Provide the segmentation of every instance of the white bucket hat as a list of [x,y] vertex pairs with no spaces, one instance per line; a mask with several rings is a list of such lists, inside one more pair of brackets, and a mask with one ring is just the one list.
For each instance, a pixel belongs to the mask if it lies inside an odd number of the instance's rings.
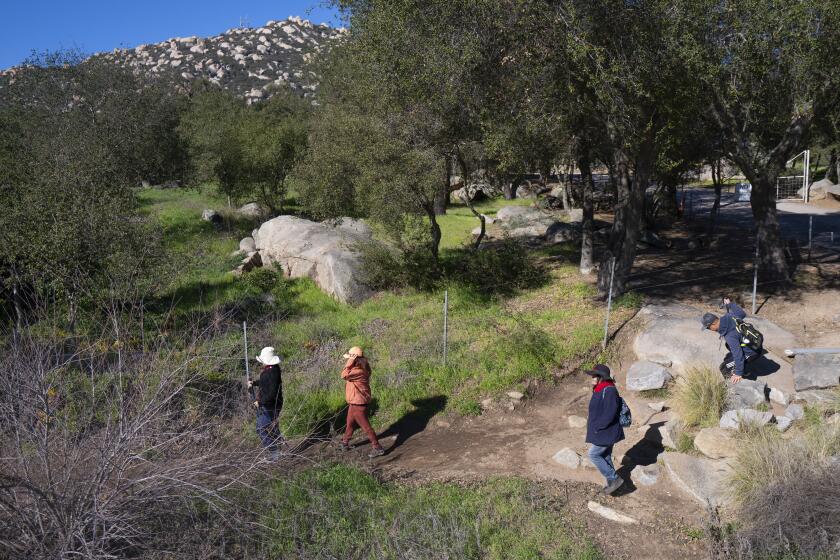
[[261,352],[256,358],[257,361],[265,365],[275,365],[280,364],[281,358],[275,354],[275,351],[274,347],[264,347]]

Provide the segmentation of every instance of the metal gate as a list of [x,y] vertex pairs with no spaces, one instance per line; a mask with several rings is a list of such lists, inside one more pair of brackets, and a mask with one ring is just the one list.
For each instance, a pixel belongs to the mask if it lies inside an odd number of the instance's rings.
[[796,175],[792,176],[778,177],[777,184],[776,200],[801,200],[805,201],[807,196],[805,187],[806,175]]

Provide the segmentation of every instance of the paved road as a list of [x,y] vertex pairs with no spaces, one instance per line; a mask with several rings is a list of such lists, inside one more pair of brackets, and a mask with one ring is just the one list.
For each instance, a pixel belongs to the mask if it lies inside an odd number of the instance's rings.
[[[840,211],[797,202],[779,202],[777,208],[782,232],[785,237],[795,237],[805,246],[808,241],[809,219],[812,223],[812,235],[815,243],[840,251]],[[752,231],[753,219],[749,202],[736,202],[734,194],[724,193],[721,200],[720,221]],[[691,218],[695,221],[707,219],[714,201],[714,191],[707,188],[686,189],[688,207],[692,205]],[[833,231],[835,240],[833,247],[831,241]]]

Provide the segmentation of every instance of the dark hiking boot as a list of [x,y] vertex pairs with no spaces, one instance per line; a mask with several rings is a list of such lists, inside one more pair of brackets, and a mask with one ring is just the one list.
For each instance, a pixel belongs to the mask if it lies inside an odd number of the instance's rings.
[[384,448],[380,447],[374,447],[368,455],[369,458],[373,458],[382,456],[386,453],[385,452]]
[[619,476],[611,482],[605,487],[604,492],[607,495],[611,495],[620,488],[624,483],[624,479]]

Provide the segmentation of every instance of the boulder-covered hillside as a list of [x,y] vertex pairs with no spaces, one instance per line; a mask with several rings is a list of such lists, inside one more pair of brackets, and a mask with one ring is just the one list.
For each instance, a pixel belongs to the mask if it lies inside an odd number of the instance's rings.
[[[234,28],[213,37],[188,37],[174,38],[155,44],[145,44],[126,49],[115,49],[111,52],[94,54],[92,58],[103,58],[154,76],[167,77],[186,86],[197,79],[205,79],[246,98],[249,102],[270,97],[272,87],[288,86],[306,96],[311,96],[317,86],[314,74],[305,68],[305,63],[318,51],[345,32],[344,28],[333,28],[325,24],[314,24],[297,16],[281,21],[270,21],[258,28]],[[0,76],[12,79],[19,68],[0,71]]]

